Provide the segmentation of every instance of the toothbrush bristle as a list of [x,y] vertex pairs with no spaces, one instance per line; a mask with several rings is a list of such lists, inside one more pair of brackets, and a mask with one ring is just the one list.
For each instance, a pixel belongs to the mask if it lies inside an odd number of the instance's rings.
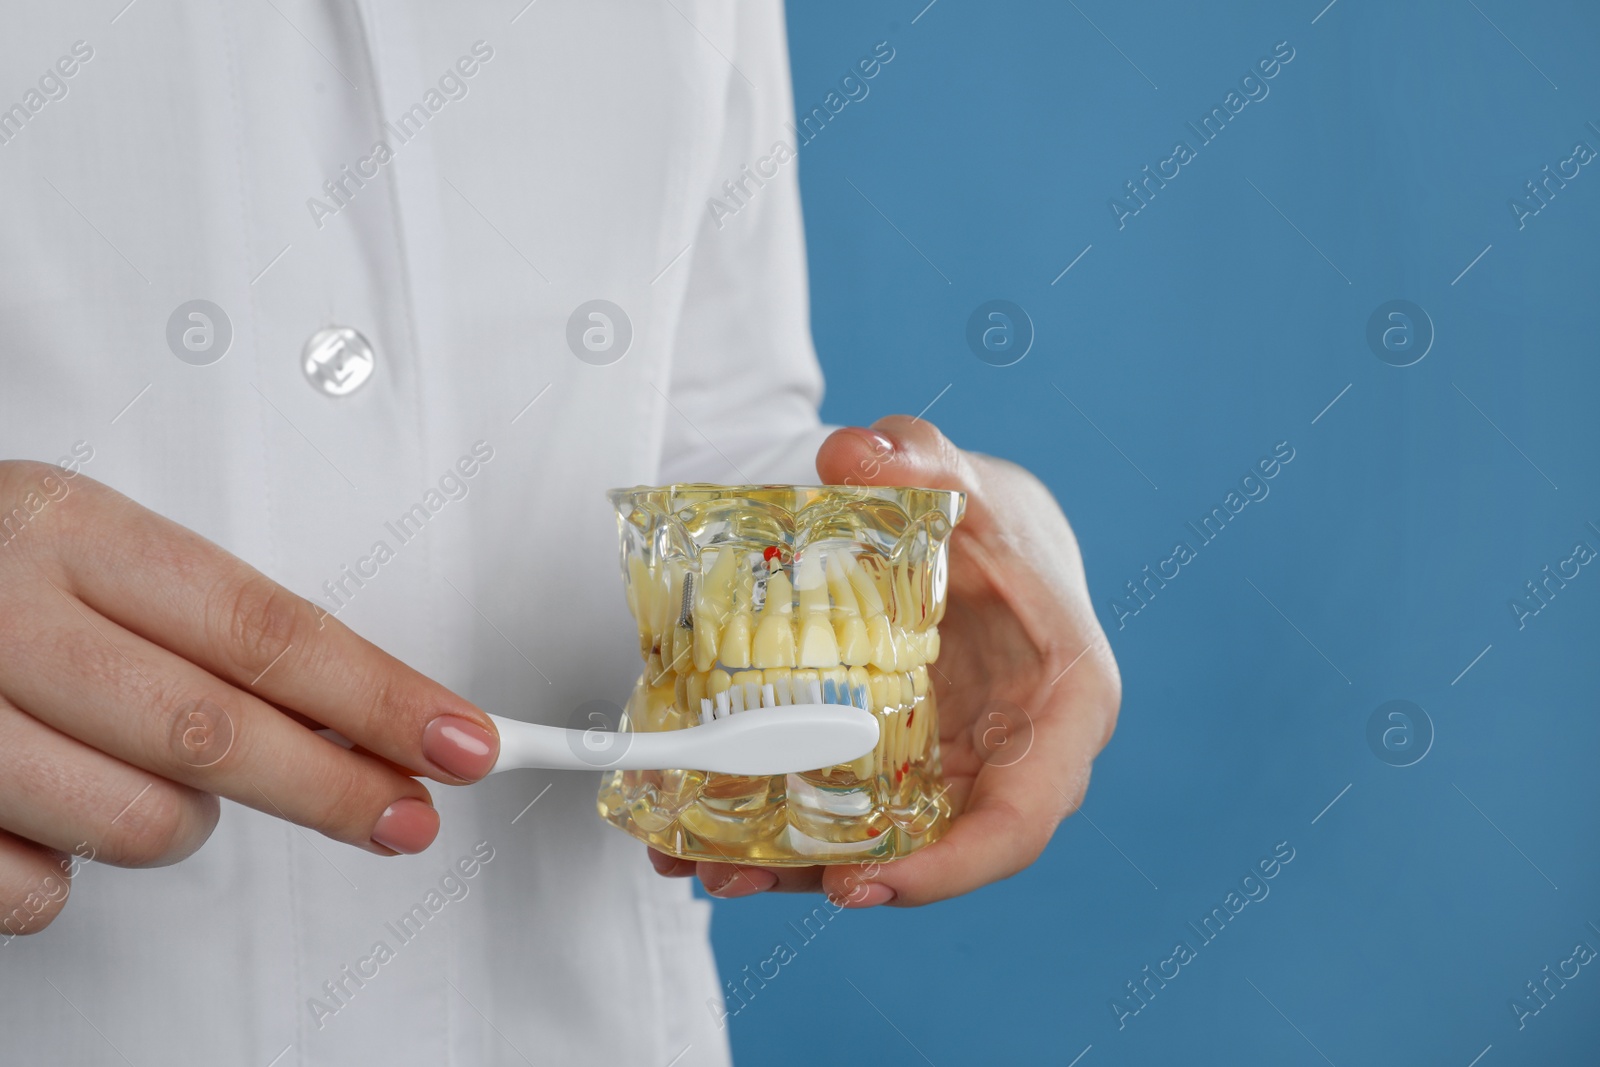
[[700,721],[702,725],[710,724],[714,717],[712,700],[703,697],[700,702]]
[[761,692],[762,694],[761,706],[764,708],[772,708],[777,706],[775,691],[775,686],[771,683],[763,684]]

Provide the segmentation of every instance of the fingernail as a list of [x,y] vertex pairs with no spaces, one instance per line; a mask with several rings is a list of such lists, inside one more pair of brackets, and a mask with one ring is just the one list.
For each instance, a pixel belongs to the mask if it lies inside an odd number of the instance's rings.
[[892,438],[877,430],[868,428],[852,428],[854,432],[867,442],[876,456],[881,459],[895,451],[896,445]]
[[446,715],[433,719],[425,728],[422,747],[424,757],[446,772],[466,780],[475,781],[489,773],[498,758],[498,747],[495,737],[491,733],[472,721],[455,716]]
[[684,875],[693,873],[693,865],[652,848],[648,849],[650,862],[657,874],[670,877],[680,877]]
[[868,908],[889,903],[895,898],[896,892],[892,887],[879,883],[868,883],[863,887],[862,891],[847,898],[844,905],[848,908]]
[[763,869],[752,869],[748,870],[736,870],[730,878],[715,889],[708,888],[709,894],[720,899],[731,899],[754,895],[772,888],[777,882],[777,876],[770,871]]
[[440,823],[438,814],[434,808],[419,798],[401,798],[386,808],[371,832],[371,841],[403,854],[420,853],[428,847],[437,835]]

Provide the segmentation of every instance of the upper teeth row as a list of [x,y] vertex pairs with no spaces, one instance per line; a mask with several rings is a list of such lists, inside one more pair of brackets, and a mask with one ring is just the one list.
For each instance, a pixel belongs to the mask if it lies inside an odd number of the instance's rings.
[[847,552],[833,552],[824,557],[814,550],[796,558],[794,581],[779,567],[766,577],[760,556],[751,552],[722,549],[700,582],[684,566],[649,568],[638,557],[629,557],[628,602],[639,624],[642,651],[652,661],[659,655],[661,671],[709,670],[715,663],[734,668],[873,666],[882,671],[907,670],[936,659],[940,647],[936,624],[943,608],[943,597],[928,598],[911,562],[884,568],[878,578]]

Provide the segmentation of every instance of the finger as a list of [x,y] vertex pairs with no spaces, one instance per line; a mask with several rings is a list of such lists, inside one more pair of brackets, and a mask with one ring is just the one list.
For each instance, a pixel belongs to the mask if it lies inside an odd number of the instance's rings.
[[694,861],[671,856],[652,847],[647,846],[650,861],[655,872],[664,877],[677,878],[688,877],[696,874],[696,865]]
[[[76,528],[84,531],[62,557],[67,590],[121,626],[267,701],[301,713],[413,772],[456,784],[486,775],[498,756],[498,736],[489,717],[467,701],[359,637],[331,615],[274,582],[204,538],[95,483],[92,492],[75,493],[68,501],[91,512]],[[107,528],[117,529],[117,537],[103,536]]]
[[210,835],[220,814],[217,798],[140,770],[67,736],[0,699],[0,828],[49,848],[125,867],[150,867],[173,863],[192,855]]
[[917,906],[957,896],[1011,876],[1031,864],[1045,848],[1059,822],[1081,803],[1103,730],[1101,713],[1095,708],[1036,718],[1033,747],[1021,761],[1008,766],[984,765],[963,805],[943,838],[897,861],[826,868],[822,884],[829,895],[856,907],[891,903],[898,906]]
[[906,416],[890,416],[877,420],[872,428],[848,427],[834,432],[820,447],[816,463],[819,475],[828,484],[909,486],[960,491],[969,495],[964,525],[969,532],[986,532],[991,520],[983,499],[982,471],[972,458],[947,439],[932,423]]
[[52,595],[47,589],[28,621],[25,636],[0,619],[0,691],[16,706],[73,738],[154,774],[318,830],[331,837],[381,853],[422,851],[437,833],[438,818],[421,783],[362,753],[345,750],[286,718],[270,706],[104,618],[61,592]]
[[821,868],[816,866],[767,868],[759,866],[706,861],[700,861],[696,872],[702,884],[710,895],[723,899],[731,899],[769,891],[778,892],[817,892],[821,887]]
[[0,937],[7,938],[37,933],[49,925],[64,907],[70,891],[72,866],[70,860],[48,849],[5,832],[0,832]]

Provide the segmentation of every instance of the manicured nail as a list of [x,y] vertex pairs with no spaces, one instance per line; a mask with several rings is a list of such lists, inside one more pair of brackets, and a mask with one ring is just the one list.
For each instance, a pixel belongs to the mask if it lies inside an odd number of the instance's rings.
[[848,908],[868,908],[885,904],[893,900],[897,893],[892,887],[879,883],[867,883],[861,891],[845,899],[844,906]]
[[777,876],[768,870],[762,869],[735,870],[729,879],[714,889],[708,888],[708,892],[713,896],[722,899],[731,899],[758,894],[772,888],[777,882]]
[[425,728],[422,749],[425,758],[446,772],[469,781],[476,781],[490,772],[498,757],[498,747],[495,737],[491,733],[472,721],[454,716],[446,715],[433,719]]
[[385,809],[371,832],[371,841],[403,854],[420,853],[428,847],[436,837],[440,823],[439,816],[435,809],[423,800],[408,797],[398,800]]

